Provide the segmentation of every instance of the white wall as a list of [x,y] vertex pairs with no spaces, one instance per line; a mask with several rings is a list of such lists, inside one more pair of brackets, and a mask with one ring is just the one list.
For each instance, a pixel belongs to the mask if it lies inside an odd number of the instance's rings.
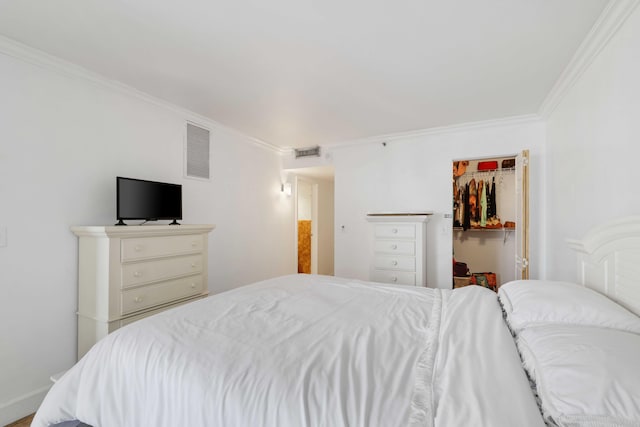
[[385,147],[380,143],[360,144],[334,149],[332,153],[335,169],[335,274],[341,276],[368,280],[370,255],[371,229],[364,216],[370,211],[394,211],[431,210],[435,212],[427,227],[427,282],[430,287],[451,287],[452,221],[442,216],[452,212],[452,163],[453,159],[493,157],[515,154],[524,149],[530,149],[531,263],[531,276],[538,277],[543,269],[541,252],[544,244],[542,239],[544,204],[542,193],[544,178],[544,124],[539,122],[512,123],[488,127],[404,137],[388,141]]
[[547,213],[549,220],[547,261],[549,278],[576,279],[576,256],[566,245],[565,238],[581,238],[590,228],[616,218],[640,213],[640,199],[637,186],[640,182],[640,66],[640,7],[632,14],[600,53],[548,119],[547,138],[549,158],[548,167],[548,198]]
[[[70,367],[75,362],[77,291],[77,241],[68,228],[73,225],[106,225],[115,223],[115,179],[118,175],[183,184],[184,223],[214,223],[217,227],[210,236],[209,291],[216,293],[264,278],[295,272],[293,216],[294,202],[280,192],[281,159],[278,154],[252,143],[249,139],[197,118],[109,87],[0,55],[0,226],[7,226],[8,245],[0,250],[0,426],[34,411],[50,384],[49,376]],[[183,142],[185,119],[191,119],[211,129],[213,179],[209,182],[183,179]]]

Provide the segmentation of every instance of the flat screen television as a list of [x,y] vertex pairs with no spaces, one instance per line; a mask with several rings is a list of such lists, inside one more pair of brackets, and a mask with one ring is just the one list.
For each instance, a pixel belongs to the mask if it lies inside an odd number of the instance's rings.
[[123,220],[143,220],[147,221],[166,220],[172,220],[171,225],[178,225],[177,220],[182,220],[182,185],[121,177],[116,177],[117,217],[118,223],[115,225],[126,225]]

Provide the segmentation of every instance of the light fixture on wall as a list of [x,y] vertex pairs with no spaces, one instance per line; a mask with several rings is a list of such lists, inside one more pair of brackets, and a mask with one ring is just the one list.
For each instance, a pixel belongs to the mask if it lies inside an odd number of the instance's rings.
[[291,183],[287,182],[281,184],[281,192],[282,192],[287,196],[291,196],[292,194],[292,187]]
[[288,197],[292,196],[292,185],[290,179],[290,175],[288,171],[282,170],[280,172],[280,179],[281,185],[280,189],[282,193]]

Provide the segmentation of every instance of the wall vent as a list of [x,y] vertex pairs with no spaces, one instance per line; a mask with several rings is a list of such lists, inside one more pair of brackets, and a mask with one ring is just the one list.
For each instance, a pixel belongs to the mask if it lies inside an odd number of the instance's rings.
[[320,155],[320,146],[314,146],[316,147],[311,147],[298,149],[294,149],[295,154],[295,158],[308,157],[319,157]]
[[187,122],[186,153],[186,176],[203,179],[210,179],[210,134],[209,130],[200,127]]

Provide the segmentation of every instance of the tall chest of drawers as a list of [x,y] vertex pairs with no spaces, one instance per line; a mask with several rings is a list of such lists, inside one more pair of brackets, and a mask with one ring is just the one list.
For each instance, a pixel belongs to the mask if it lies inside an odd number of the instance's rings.
[[372,223],[373,240],[370,273],[370,280],[377,282],[421,286],[426,286],[426,261],[427,223],[432,213],[422,213],[420,214],[369,214],[366,219]]
[[214,229],[215,225],[156,225],[152,226],[95,226],[71,227],[72,232],[78,236],[79,243],[78,294],[78,360],[84,355],[95,342],[117,329],[135,321],[170,308],[204,297],[208,295],[208,234]]

